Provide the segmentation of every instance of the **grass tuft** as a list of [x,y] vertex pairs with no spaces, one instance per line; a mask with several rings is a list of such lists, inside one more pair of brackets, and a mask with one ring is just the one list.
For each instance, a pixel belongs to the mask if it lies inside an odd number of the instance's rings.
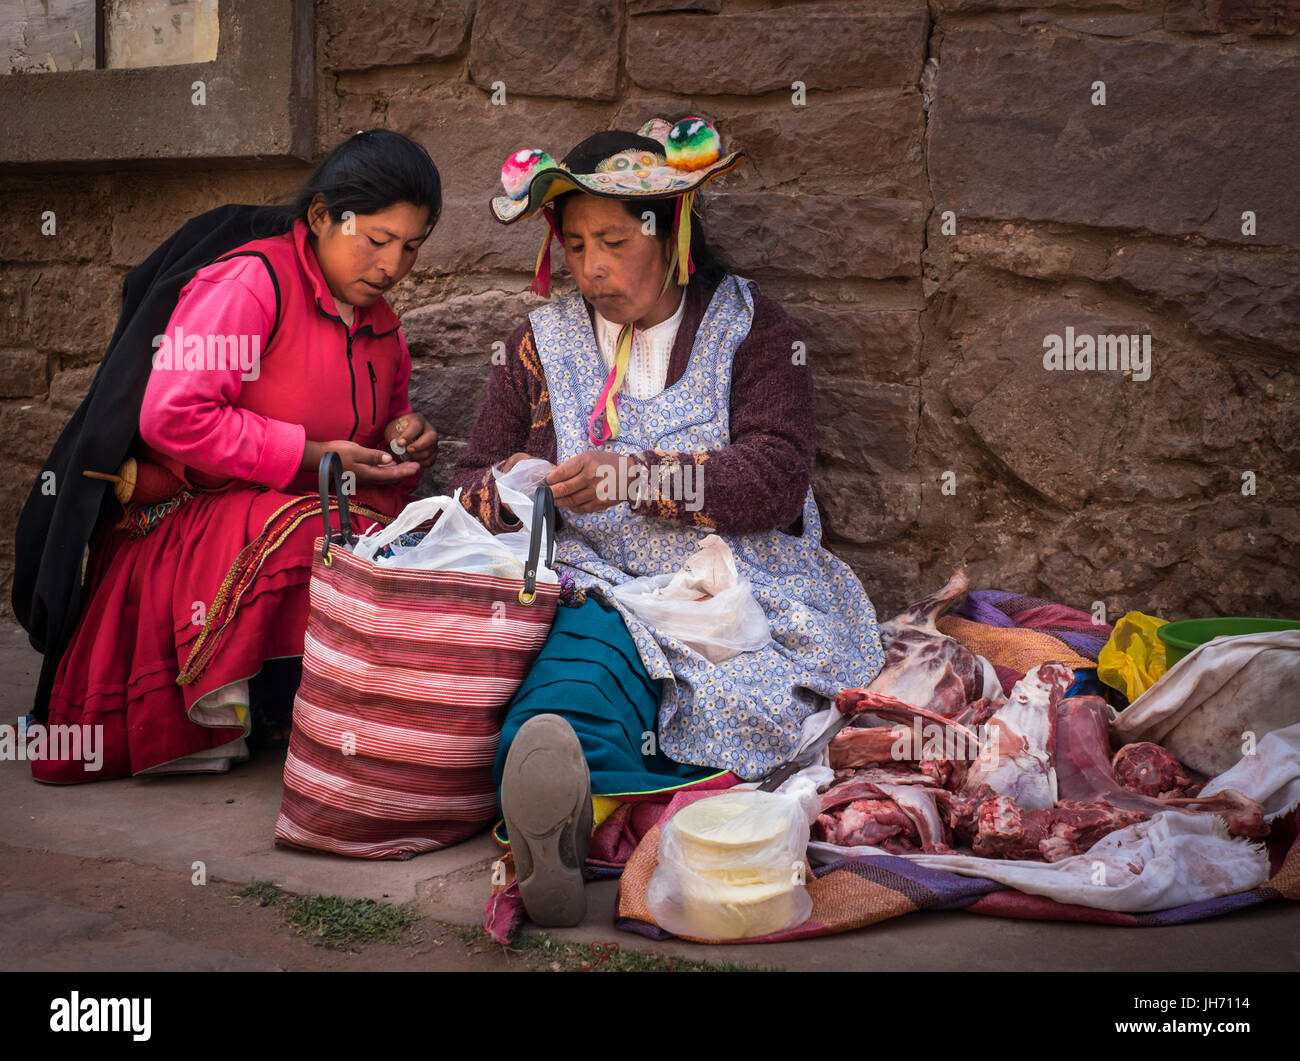
[[281,909],[285,920],[302,935],[329,947],[341,947],[374,942],[397,943],[403,942],[409,930],[423,916],[409,906],[380,902],[370,899],[349,899],[341,897],[316,895],[300,896],[288,895],[277,885],[262,881],[253,881],[237,897],[252,899],[260,906],[275,906]]
[[[520,956],[530,968],[560,972],[585,971],[616,972],[752,972],[785,971],[778,967],[761,967],[739,963],[702,961],[623,948],[619,941],[595,942],[584,944],[559,940],[544,933],[533,933],[521,937],[504,951]],[[479,927],[453,926],[451,931],[468,947],[482,948],[491,942],[485,931]]]

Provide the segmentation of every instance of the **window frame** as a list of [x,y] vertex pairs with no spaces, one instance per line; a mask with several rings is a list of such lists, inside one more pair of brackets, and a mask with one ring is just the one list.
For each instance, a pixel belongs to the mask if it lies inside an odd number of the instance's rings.
[[[273,160],[311,160],[315,95],[315,29],[313,0],[220,0],[218,10],[219,36],[217,55],[212,62],[165,66],[13,74],[0,77],[0,114],[6,115],[4,134],[0,136],[0,166],[23,168],[118,168],[124,163]],[[197,81],[204,82],[205,104],[192,103]]]

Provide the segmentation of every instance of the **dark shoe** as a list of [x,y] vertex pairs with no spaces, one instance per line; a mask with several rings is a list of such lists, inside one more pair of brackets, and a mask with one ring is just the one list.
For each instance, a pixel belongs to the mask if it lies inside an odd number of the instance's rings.
[[261,671],[249,681],[251,728],[247,743],[254,749],[282,750],[288,747],[292,729],[293,707],[297,691],[302,679],[302,662],[300,657],[266,659]]
[[583,870],[591,837],[593,816],[589,773],[579,741],[571,726],[559,715],[545,714],[532,717],[521,727],[507,754],[501,785],[502,810],[514,859],[521,898],[530,919],[539,926],[562,927],[580,924],[586,912]]

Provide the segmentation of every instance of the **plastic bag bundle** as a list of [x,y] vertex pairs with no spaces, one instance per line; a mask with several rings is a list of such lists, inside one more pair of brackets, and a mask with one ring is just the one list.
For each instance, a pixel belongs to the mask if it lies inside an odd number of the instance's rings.
[[747,581],[739,578],[730,546],[716,534],[705,537],[699,550],[675,574],[635,578],[613,589],[614,597],[655,631],[674,637],[715,664],[741,653],[760,650],[772,641],[767,618]]
[[[422,499],[409,504],[393,523],[360,537],[353,548],[354,554],[379,566],[476,573],[515,579],[523,578],[530,536],[527,531],[498,536],[491,533],[460,504],[460,489],[455,495]],[[539,563],[538,582],[555,583],[558,577],[543,561]],[[432,528],[413,545],[402,544],[403,540],[410,540],[418,527],[435,519]],[[546,545],[544,541],[540,556],[546,557]]]
[[813,904],[805,886],[805,855],[810,833],[808,809],[798,793],[770,793],[753,790],[733,790],[698,800],[674,814],[661,831],[657,866],[647,887],[646,901],[657,924],[675,935],[705,940],[735,939],[766,935],[792,928],[809,919]]
[[1098,654],[1098,678],[1107,685],[1124,693],[1130,701],[1135,700],[1156,683],[1166,670],[1166,647],[1155,631],[1167,621],[1138,612],[1128,612],[1114,625],[1111,636]]

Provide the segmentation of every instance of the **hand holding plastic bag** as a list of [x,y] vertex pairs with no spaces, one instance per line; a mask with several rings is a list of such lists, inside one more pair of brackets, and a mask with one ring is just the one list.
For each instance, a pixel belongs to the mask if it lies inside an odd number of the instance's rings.
[[715,664],[744,652],[758,651],[771,643],[769,623],[748,582],[738,577],[730,546],[718,535],[709,535],[676,574],[636,578],[613,589],[613,595],[631,612],[661,634],[671,635]]
[[[496,536],[517,555],[527,556],[530,532],[533,520],[535,492],[555,465],[543,459],[533,458],[520,461],[506,473],[493,468],[500,503],[509,508],[522,525],[520,530]],[[541,555],[546,556],[550,544],[546,539],[544,532]]]

